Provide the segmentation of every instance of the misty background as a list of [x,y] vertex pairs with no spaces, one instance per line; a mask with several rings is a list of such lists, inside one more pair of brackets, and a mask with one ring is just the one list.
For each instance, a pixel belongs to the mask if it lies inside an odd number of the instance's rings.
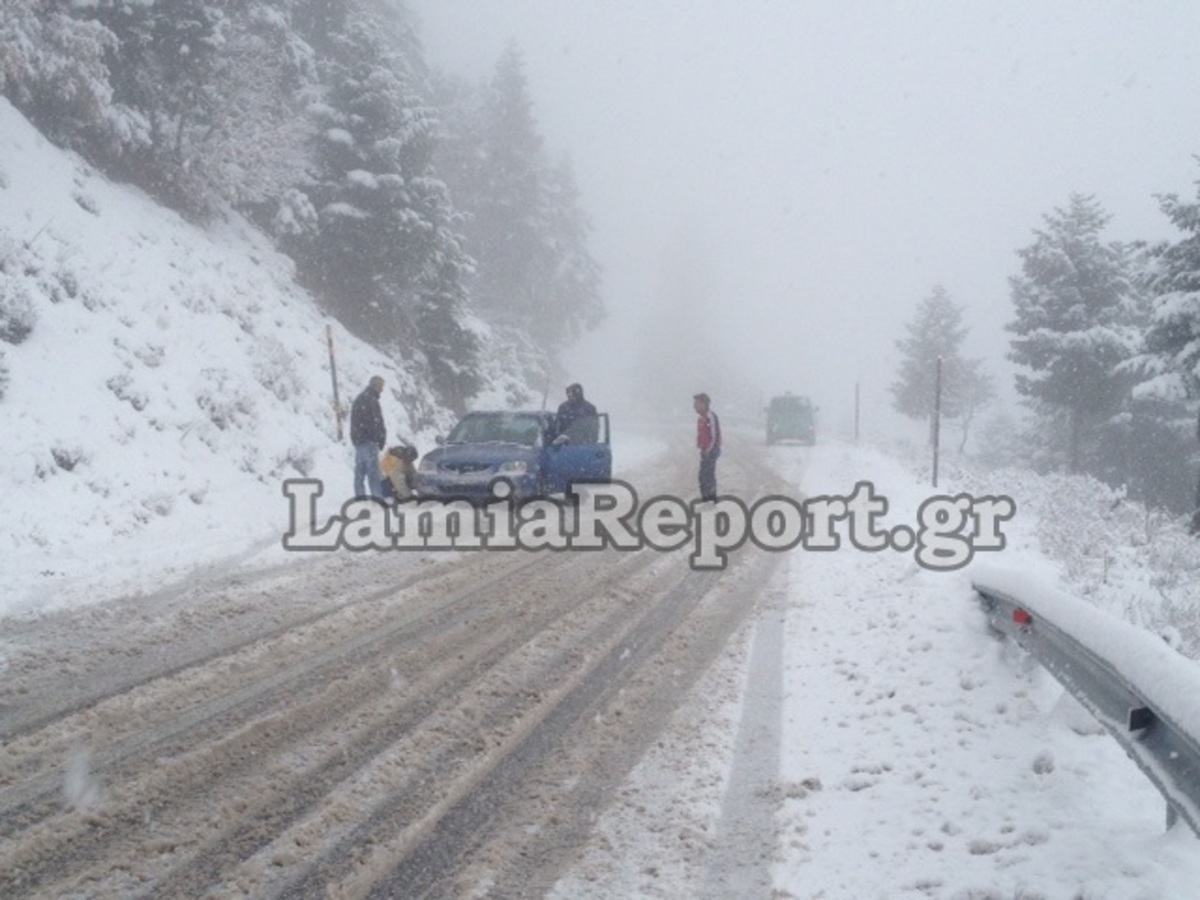
[[1013,318],[1008,279],[1021,271],[1017,252],[1072,193],[1093,194],[1113,218],[1105,233],[1110,240],[1165,240],[1179,235],[1157,205],[1156,194],[1194,195],[1200,139],[1193,84],[1200,83],[1200,10],[1185,0],[1174,2],[770,2],[659,0],[653,3],[537,0],[411,0],[429,59],[466,78],[486,80],[507,43],[516,42],[523,55],[533,102],[548,146],[568,153],[593,230],[591,248],[603,268],[607,319],[564,359],[596,400],[616,411],[652,391],[660,408],[676,395],[679,414],[688,415],[693,390],[708,390],[726,415],[783,390],[810,394],[821,407],[825,429],[851,429],[855,381],[860,383],[864,429],[919,433],[922,427],[894,413],[888,391],[900,361],[895,345],[920,302],[938,284],[965,310],[965,351],[984,358],[1003,404],[1017,406],[1005,324]]
[[[687,426],[693,392],[707,391],[725,422],[759,427],[767,399],[786,390],[811,396],[820,408],[819,436],[851,435],[859,397],[864,435],[921,448],[939,409],[949,429],[945,447],[978,464],[1085,474],[1200,525],[1196,402],[1200,389],[1200,213],[1196,190],[1200,129],[1192,114],[1200,20],[1188,3],[611,2],[374,0],[159,0],[129,5],[22,0],[0,6],[0,91],[44,136],[200,227],[245,221],[291,261],[295,291],[386,359],[402,435],[444,432],[467,408],[553,406],[576,379],[621,430],[649,419]],[[28,382],[19,347],[49,339],[38,317],[86,285],[82,275],[38,244],[66,237],[41,213],[0,242],[0,393]],[[274,390],[306,347],[282,347],[259,384]],[[932,403],[936,361],[944,363],[942,405]],[[102,386],[119,397],[131,393],[124,377]],[[230,314],[255,311],[251,298],[234,301]],[[186,305],[190,284],[170,299]]]

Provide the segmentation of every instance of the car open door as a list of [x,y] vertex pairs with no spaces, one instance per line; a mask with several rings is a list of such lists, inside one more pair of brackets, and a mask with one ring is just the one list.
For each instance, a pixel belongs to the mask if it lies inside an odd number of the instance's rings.
[[609,418],[607,413],[600,413],[595,416],[583,416],[574,420],[564,433],[552,440],[546,457],[545,488],[547,493],[564,493],[572,483],[608,483],[612,478],[612,457],[610,439]]

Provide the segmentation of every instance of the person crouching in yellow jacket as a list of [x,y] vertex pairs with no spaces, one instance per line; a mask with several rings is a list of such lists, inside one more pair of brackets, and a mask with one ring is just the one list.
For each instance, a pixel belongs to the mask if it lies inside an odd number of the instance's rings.
[[398,445],[389,448],[380,458],[380,470],[385,480],[385,495],[390,493],[392,502],[401,502],[415,497],[415,461],[417,457],[417,450],[409,445]]

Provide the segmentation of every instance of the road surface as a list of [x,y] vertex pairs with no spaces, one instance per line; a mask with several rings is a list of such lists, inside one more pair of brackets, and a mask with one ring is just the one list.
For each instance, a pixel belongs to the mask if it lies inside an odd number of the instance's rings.
[[[725,571],[694,571],[681,551],[308,553],[269,569],[227,572],[138,598],[120,598],[60,614],[5,623],[8,662],[0,694],[0,897],[544,897],[578,862],[594,825],[671,718],[718,662],[750,645],[755,621],[770,615],[770,587],[782,555],[739,551]],[[778,748],[771,746],[771,707],[749,702],[728,799],[703,891],[731,897],[761,882],[771,822],[755,808],[753,779],[774,777]],[[756,452],[722,460],[723,487],[749,499],[779,488]],[[694,458],[684,454],[634,478],[641,495],[693,492]],[[760,634],[748,663],[751,687],[778,685],[779,650]]]

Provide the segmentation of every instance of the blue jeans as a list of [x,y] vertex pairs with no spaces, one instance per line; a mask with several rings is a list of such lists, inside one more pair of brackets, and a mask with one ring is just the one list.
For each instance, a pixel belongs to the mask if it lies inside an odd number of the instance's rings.
[[359,497],[370,496],[382,498],[381,472],[379,465],[380,448],[373,443],[355,444],[354,487],[354,496]]

